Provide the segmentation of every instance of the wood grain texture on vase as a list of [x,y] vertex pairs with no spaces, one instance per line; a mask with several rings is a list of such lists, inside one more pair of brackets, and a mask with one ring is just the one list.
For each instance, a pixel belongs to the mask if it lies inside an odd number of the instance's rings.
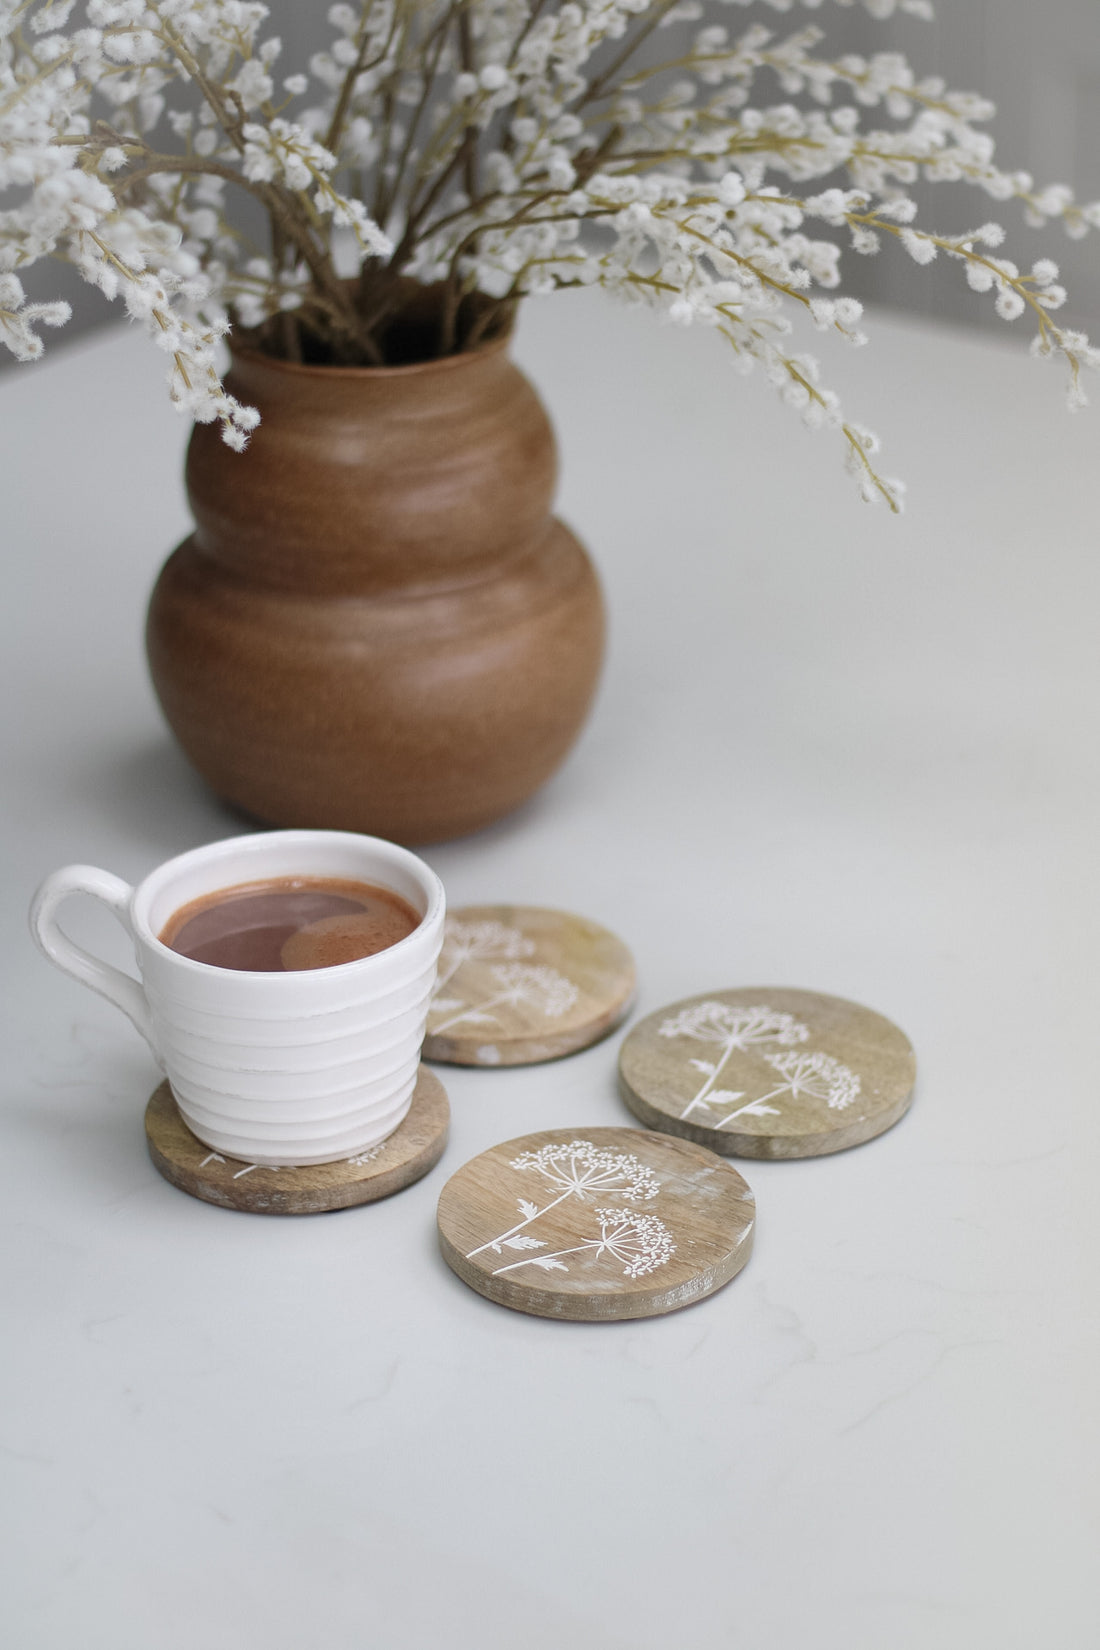
[[699,1142],[715,1151],[739,1157],[770,1159],[812,1157],[836,1152],[872,1139],[896,1124],[909,1107],[916,1076],[915,1053],[903,1032],[882,1014],[844,999],[780,986],[716,991],[674,1003],[640,1020],[623,1042],[619,1059],[620,1089],[630,1110],[647,1126]]
[[227,386],[244,402],[259,407],[263,420],[243,455],[229,450],[213,425],[196,426],[189,450],[186,481],[197,528],[166,563],[152,596],[147,627],[149,665],[164,712],[186,754],[216,792],[260,820],[283,825],[361,830],[408,843],[441,840],[479,828],[518,806],[559,767],[582,725],[594,693],[603,653],[604,617],[599,584],[583,546],[551,513],[557,462],[553,433],[542,403],[499,339],[467,353],[396,367],[350,368],[286,363],[251,350],[235,350]]
[[546,1318],[600,1322],[650,1317],[676,1310],[715,1292],[740,1271],[750,1257],[755,1226],[755,1199],[744,1178],[719,1156],[692,1143],[641,1129],[584,1128],[546,1131],[504,1142],[466,1163],[445,1184],[438,1203],[437,1222],[443,1257],[465,1284],[498,1304]]
[[274,1167],[252,1164],[211,1150],[194,1136],[184,1122],[167,1081],[155,1090],[146,1108],[145,1125],[148,1150],[154,1166],[172,1185],[203,1201],[244,1212],[277,1215],[293,1215],[329,1212],[383,1199],[424,1177],[439,1160],[447,1143],[450,1113],[446,1091],[434,1074],[421,1069],[409,1112],[397,1129],[381,1143],[347,1159],[302,1167]]

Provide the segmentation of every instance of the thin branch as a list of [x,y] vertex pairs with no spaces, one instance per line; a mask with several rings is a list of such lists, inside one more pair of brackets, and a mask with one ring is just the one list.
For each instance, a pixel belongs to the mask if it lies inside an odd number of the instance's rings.
[[305,262],[338,327],[368,349],[368,341],[362,336],[358,316],[350,296],[336,274],[328,255],[317,243],[295,212],[285,192],[269,183],[250,180],[233,167],[208,157],[149,154],[144,163],[113,185],[116,199],[134,185],[155,174],[180,173],[216,175],[237,184],[260,200],[270,214],[273,226],[277,225]]
[[576,101],[573,108],[579,108],[610,95],[616,88],[612,84],[614,78],[630,59],[641,45],[660,25],[665,15],[679,0],[659,0],[650,15],[628,40],[609,66],[593,80],[584,93]]
[[[366,31],[366,25],[375,0],[365,0],[360,17],[360,43],[355,60],[345,75],[324,142],[324,147],[334,154],[342,133],[344,123],[358,77],[366,68],[366,53],[369,47],[369,37]],[[396,26],[397,8],[395,7],[390,39],[392,40],[392,28]],[[383,50],[383,59],[388,46]]]
[[[478,133],[476,128],[468,125],[464,135],[462,148],[464,187],[469,200],[476,198],[478,192],[477,169],[477,149]],[[458,12],[457,27],[462,68],[465,73],[476,74],[476,65],[469,11],[463,5]]]
[[420,55],[431,54],[425,68],[419,71],[422,79],[421,92],[410,121],[392,183],[386,192],[385,210],[387,217],[400,193],[421,121],[435,87],[439,62],[446,43],[447,28],[452,14],[449,10],[421,44]]

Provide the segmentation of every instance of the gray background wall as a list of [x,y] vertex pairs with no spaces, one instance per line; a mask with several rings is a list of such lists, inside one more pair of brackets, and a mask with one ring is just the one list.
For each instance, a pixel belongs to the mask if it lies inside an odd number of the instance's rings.
[[[830,50],[869,52],[893,47],[905,50],[918,73],[941,72],[953,87],[980,91],[997,102],[998,159],[1008,169],[1027,168],[1039,182],[1071,182],[1080,199],[1100,199],[1100,3],[1096,0],[939,0],[933,23],[900,18],[877,24],[858,8],[848,12],[827,4],[812,14],[798,9],[783,15],[762,7],[754,14],[781,30],[809,20],[825,26]],[[1027,227],[1016,209],[960,186],[921,187],[922,221],[952,233],[993,217],[1004,222],[1010,234],[1006,253],[1022,265],[1042,254],[1056,258],[1071,297],[1061,318],[1100,334],[1100,234],[1072,243],[1058,226],[1039,231]],[[1004,329],[989,298],[970,293],[960,269],[942,263],[920,269],[897,247],[870,259],[849,255],[845,262],[844,288],[866,299],[965,324]],[[42,264],[27,272],[25,284],[35,297],[66,297],[74,306],[74,319],[64,331],[46,336],[51,351],[120,313],[62,265]],[[272,23],[284,40],[283,72],[292,73],[330,33],[324,20],[327,6],[314,0],[271,0]],[[0,349],[0,367],[16,365],[8,352]],[[726,9],[715,7],[725,21],[736,21]]]
[[[979,91],[997,103],[997,115],[989,128],[997,140],[997,158],[1004,170],[1030,170],[1038,183],[1068,182],[1082,201],[1100,200],[1100,5],[1097,0],[934,0],[936,16],[930,24],[903,17],[881,26],[849,13],[838,33],[848,50],[878,50],[873,40],[888,39],[907,54],[916,71],[941,73],[953,88]],[[1058,225],[1037,231],[1026,226],[1018,209],[961,186],[936,185],[916,190],[925,222],[952,233],[991,219],[1004,223],[1008,235],[1004,253],[1023,266],[1041,255],[1055,258],[1071,295],[1059,318],[1100,333],[1100,232],[1072,242]],[[888,258],[885,253],[870,259],[847,259],[846,279],[857,275],[862,295],[921,313],[1006,331],[989,298],[970,293],[959,266],[919,268],[904,254]]]

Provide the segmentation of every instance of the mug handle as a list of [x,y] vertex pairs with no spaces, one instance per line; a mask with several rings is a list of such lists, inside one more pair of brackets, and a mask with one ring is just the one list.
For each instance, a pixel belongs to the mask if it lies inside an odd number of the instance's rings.
[[155,1042],[150,1006],[142,985],[129,974],[97,958],[69,939],[62,931],[54,915],[59,906],[70,894],[85,893],[97,898],[115,914],[133,942],[134,937],[129,908],[134,889],[112,873],[90,866],[77,864],[62,868],[49,875],[37,890],[30,911],[31,933],[42,952],[53,964],[122,1009],[148,1043],[159,1065],[164,1066]]

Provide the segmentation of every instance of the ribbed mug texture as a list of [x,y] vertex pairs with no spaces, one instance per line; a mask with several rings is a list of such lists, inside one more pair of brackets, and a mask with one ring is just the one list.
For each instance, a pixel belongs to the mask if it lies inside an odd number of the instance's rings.
[[[349,832],[282,831],[241,838],[193,851],[163,865],[138,886],[121,914],[133,937],[148,1014],[133,1014],[162,1064],[185,1121],[199,1139],[218,1152],[262,1165],[308,1165],[356,1155],[382,1142],[403,1120],[411,1103],[442,937],[445,905],[442,885],[421,859],[392,843]],[[415,932],[380,954],[333,967],[287,973],[258,973],[221,969],[183,957],[156,938],[174,912],[196,897],[237,884],[294,875],[357,878],[386,885],[407,899],[422,916]],[[99,983],[84,971],[84,981],[118,1002],[109,980]],[[65,968],[63,946],[47,952]]]

